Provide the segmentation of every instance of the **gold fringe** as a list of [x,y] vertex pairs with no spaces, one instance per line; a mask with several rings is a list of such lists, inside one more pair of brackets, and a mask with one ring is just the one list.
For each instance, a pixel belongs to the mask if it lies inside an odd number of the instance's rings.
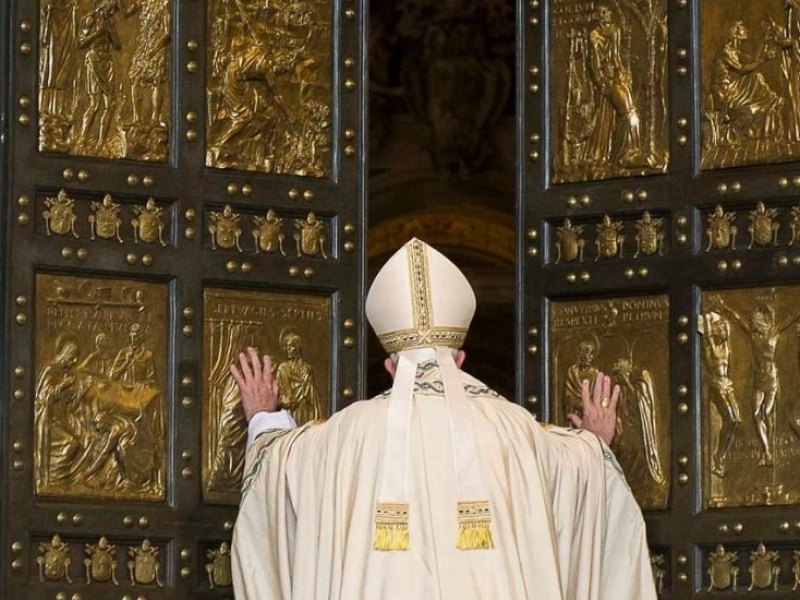
[[458,516],[459,528],[456,545],[459,550],[488,549],[494,548],[493,538],[490,526],[491,522],[491,515],[488,501],[476,501],[472,502],[458,502]]
[[407,551],[409,547],[408,512],[409,508],[407,503],[378,503],[375,518],[375,528],[374,549],[381,551]]

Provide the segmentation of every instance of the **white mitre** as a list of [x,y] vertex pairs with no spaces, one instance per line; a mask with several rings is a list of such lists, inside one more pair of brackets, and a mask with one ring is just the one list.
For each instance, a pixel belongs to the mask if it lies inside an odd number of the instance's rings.
[[441,372],[453,451],[453,465],[457,487],[459,532],[453,534],[458,548],[464,550],[492,548],[493,544],[490,526],[490,508],[481,472],[469,406],[459,372],[451,351],[462,346],[476,306],[474,293],[465,276],[449,259],[415,237],[391,257],[375,278],[366,300],[366,316],[387,352],[399,354],[387,411],[387,426],[376,507],[374,549],[385,551],[408,551],[411,542],[408,528],[410,507],[408,486],[409,474],[409,442],[417,363],[427,360],[437,360]]
[[439,252],[414,237],[390,258],[377,275],[369,291],[366,301],[366,316],[379,338],[385,350],[390,353],[422,347],[438,347],[461,348],[476,307],[475,295],[465,276],[452,262]]

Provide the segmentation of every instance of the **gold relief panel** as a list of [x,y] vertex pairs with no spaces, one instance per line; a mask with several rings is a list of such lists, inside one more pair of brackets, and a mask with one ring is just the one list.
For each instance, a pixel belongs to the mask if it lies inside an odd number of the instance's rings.
[[279,383],[281,405],[288,410],[299,424],[328,416],[331,343],[331,303],[328,297],[273,292],[218,289],[206,289],[204,293],[204,375],[203,478],[205,499],[212,503],[237,504],[240,496],[247,428],[237,388],[228,367],[238,360],[238,353],[249,345],[272,357],[274,373]]
[[122,158],[145,161],[166,162],[169,150],[170,96],[171,0],[39,0],[39,151],[113,159]]
[[702,292],[703,312],[697,319],[703,358],[702,384],[704,503],[708,507],[800,504],[800,482],[796,477],[800,464],[800,314],[797,299],[800,295],[800,286],[784,286],[776,288],[752,288]]
[[136,281],[37,274],[35,348],[36,384],[34,411],[35,447],[35,487],[38,496],[157,501],[165,500],[165,427],[168,356],[168,285]]
[[628,2],[587,2],[583,0],[553,0],[550,11],[553,109],[550,124],[552,133],[553,179],[555,183],[637,176],[665,172],[668,164],[667,0],[632,0]]
[[568,413],[581,414],[581,380],[593,380],[599,371],[611,375],[613,383],[621,386],[616,435],[612,447],[637,501],[643,509],[661,509],[667,507],[670,475],[669,333],[669,303],[666,294],[597,300],[551,302],[550,311],[550,344],[552,351],[550,398],[554,401],[553,413],[558,424],[566,425]]
[[328,0],[282,0],[272,3],[244,0],[233,3],[223,0],[208,0],[207,101],[208,124],[206,166],[325,178],[331,171],[331,65],[332,47],[331,24],[332,5]]
[[800,156],[800,22],[797,17],[800,4],[797,0],[767,2],[731,0],[700,3],[702,98],[701,114],[702,136],[701,169],[712,169],[795,160]]

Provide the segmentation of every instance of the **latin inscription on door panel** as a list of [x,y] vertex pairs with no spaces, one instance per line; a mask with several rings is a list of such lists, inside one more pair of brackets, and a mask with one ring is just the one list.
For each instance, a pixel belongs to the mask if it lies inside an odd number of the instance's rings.
[[604,3],[591,0],[554,0],[551,9],[551,23],[553,106],[551,113],[553,176],[555,182],[583,181],[651,174],[665,171],[668,163],[667,98],[667,0],[636,0]]
[[238,389],[229,371],[229,366],[238,360],[239,353],[249,346],[257,348],[260,355],[267,354],[272,357],[274,374],[278,382],[281,406],[288,410],[298,424],[328,417],[330,364],[330,298],[319,296],[270,292],[206,289],[204,295],[204,458],[203,471],[205,499],[211,502],[238,504],[242,477],[247,430]]
[[171,0],[40,0],[39,61],[39,149],[43,151],[104,158],[120,158],[162,162],[167,161],[170,115]]
[[798,305],[800,286],[785,286],[774,288],[753,288],[703,292],[703,312],[697,319],[704,364],[702,374],[704,499],[708,507],[792,504],[800,503],[800,482],[796,476],[800,465],[800,312]]
[[800,157],[800,20],[798,16],[800,4],[797,0],[771,1],[714,0],[700,3],[702,89],[701,104],[702,141],[701,168],[710,169],[792,160]]
[[266,3],[253,0],[208,0],[207,102],[208,122],[206,165],[212,167],[237,169],[317,177],[326,177],[330,173],[331,75],[332,37],[330,23],[332,8],[327,0],[287,0]]
[[645,509],[665,508],[668,503],[670,442],[669,433],[669,349],[668,345],[669,307],[667,295],[658,295],[592,301],[552,302],[550,316],[550,343],[552,350],[551,385],[550,396],[555,404],[554,416],[559,424],[565,424],[567,413],[581,414],[581,380],[586,379],[593,381],[598,371],[609,374],[621,390],[618,408],[617,431],[612,447],[639,504]]
[[165,500],[165,409],[168,372],[168,290],[166,285],[136,281],[37,274],[36,279],[36,324],[35,356],[36,374],[35,411],[35,475],[37,495],[48,496],[158,501]]

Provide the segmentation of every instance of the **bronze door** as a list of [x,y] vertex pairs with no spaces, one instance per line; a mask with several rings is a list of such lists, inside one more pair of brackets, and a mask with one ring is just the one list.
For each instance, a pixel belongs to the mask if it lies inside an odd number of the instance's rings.
[[579,399],[576,383],[600,370],[610,374],[622,390],[614,448],[648,523],[654,573],[663,598],[728,595],[748,588],[778,598],[795,597],[800,586],[800,493],[796,476],[800,462],[800,298],[799,117],[800,33],[797,2],[743,2],[736,0],[639,0],[599,3],[576,0],[527,0],[520,4],[519,47],[520,137],[519,271],[523,288],[519,326],[519,397],[544,419],[562,424]]
[[0,9],[10,55],[0,55],[11,74],[3,84],[2,114],[7,116],[2,194],[8,226],[3,231],[5,322],[3,358],[3,460],[2,598],[232,598],[229,544],[239,496],[246,429],[237,391],[227,368],[245,345],[273,356],[283,404],[299,422],[329,415],[361,394],[364,176],[363,2],[314,0],[267,3],[244,0],[20,0]]

